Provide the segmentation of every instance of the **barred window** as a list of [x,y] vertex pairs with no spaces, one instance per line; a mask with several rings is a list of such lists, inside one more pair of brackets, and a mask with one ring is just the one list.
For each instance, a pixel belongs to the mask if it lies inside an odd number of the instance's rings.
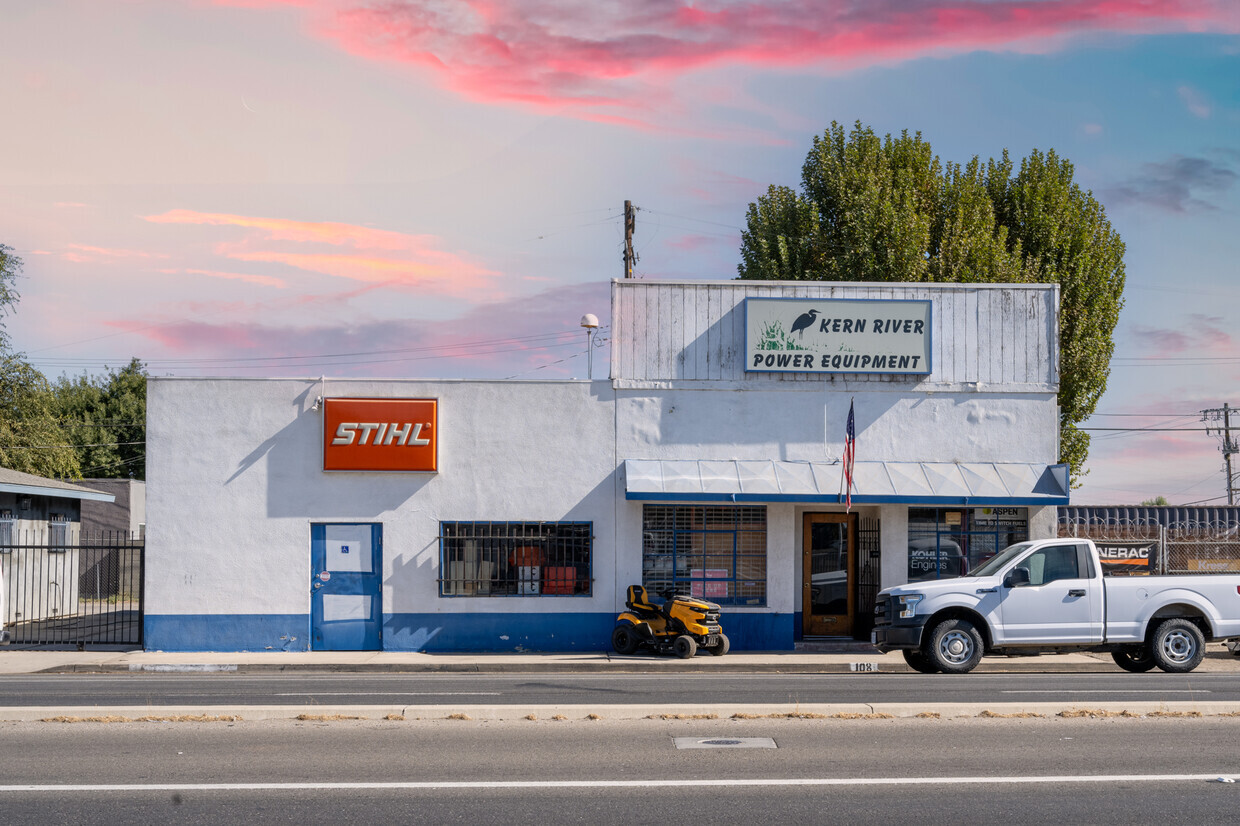
[[590,596],[592,589],[592,522],[440,522],[440,596]]
[[766,604],[766,508],[761,506],[679,506],[645,505],[643,509],[643,584],[650,593],[664,597],[673,594],[698,596],[723,605],[747,605],[762,606]]

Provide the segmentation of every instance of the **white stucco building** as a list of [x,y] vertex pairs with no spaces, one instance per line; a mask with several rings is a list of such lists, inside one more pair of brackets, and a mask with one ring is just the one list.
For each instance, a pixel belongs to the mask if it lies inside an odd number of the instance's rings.
[[[1057,286],[623,281],[613,282],[610,377],[598,380],[514,381],[151,378],[148,387],[146,645],[153,650],[367,649],[442,651],[585,650],[606,648],[628,584],[698,594],[720,603],[733,649],[779,650],[812,636],[867,636],[876,589],[914,577],[955,576],[1012,540],[1055,535],[1057,505],[1067,504],[1067,470],[1057,462]],[[854,415],[855,465],[849,497],[842,482],[849,407]]]

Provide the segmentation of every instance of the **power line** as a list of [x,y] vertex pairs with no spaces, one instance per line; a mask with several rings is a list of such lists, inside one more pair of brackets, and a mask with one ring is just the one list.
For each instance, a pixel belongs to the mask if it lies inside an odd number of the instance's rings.
[[95,443],[76,445],[72,444],[56,445],[0,445],[0,450],[15,450],[28,449],[32,450],[41,449],[72,449],[92,447],[126,446],[132,445],[145,444],[145,440],[140,441]]

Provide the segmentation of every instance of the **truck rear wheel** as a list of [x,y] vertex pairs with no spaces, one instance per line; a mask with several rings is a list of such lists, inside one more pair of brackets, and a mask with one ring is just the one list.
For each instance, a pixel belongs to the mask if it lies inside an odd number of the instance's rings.
[[938,667],[918,649],[903,649],[902,654],[907,664],[915,671],[925,674],[939,673]]
[[929,635],[924,653],[928,660],[944,673],[955,674],[967,673],[975,668],[981,660],[984,643],[981,634],[971,622],[961,619],[949,619],[941,622],[934,627]]
[[1154,662],[1161,670],[1171,673],[1187,673],[1196,668],[1204,658],[1205,648],[1204,635],[1195,623],[1183,618],[1167,619],[1158,625],[1151,639],[1150,649]]
[[1144,673],[1154,668],[1156,664],[1151,652],[1147,646],[1134,646],[1129,648],[1111,652],[1112,659],[1121,668],[1132,673]]

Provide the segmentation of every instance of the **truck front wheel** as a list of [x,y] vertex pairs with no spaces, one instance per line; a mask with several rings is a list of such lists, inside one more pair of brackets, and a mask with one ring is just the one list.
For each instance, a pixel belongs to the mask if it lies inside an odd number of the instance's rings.
[[902,654],[905,661],[914,671],[925,674],[931,674],[940,672],[938,666],[924,655],[920,649],[903,649]]
[[944,673],[959,674],[967,673],[975,668],[981,660],[984,643],[981,634],[971,622],[961,619],[949,619],[941,622],[933,628],[926,642],[924,653],[928,660]]
[[1159,624],[1153,634],[1150,647],[1154,662],[1161,670],[1171,673],[1186,673],[1196,668],[1204,658],[1205,648],[1204,636],[1199,627],[1187,619],[1176,618],[1166,620]]

